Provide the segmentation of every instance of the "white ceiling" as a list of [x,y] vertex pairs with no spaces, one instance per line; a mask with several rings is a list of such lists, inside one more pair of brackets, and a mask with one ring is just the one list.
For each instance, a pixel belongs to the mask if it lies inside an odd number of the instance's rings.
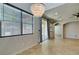
[[71,19],[75,16],[71,15],[79,12],[79,3],[68,3],[66,4],[65,4],[55,8],[53,8],[45,12],[45,16],[46,15],[51,18],[53,18],[57,20],[66,20]]
[[[32,3],[10,3],[13,5],[25,10],[29,12],[31,12],[31,7]],[[57,7],[64,4],[65,3],[44,3],[45,5],[45,9],[46,11],[53,8]]]
[[46,11],[50,9],[55,8],[64,4],[65,3],[44,3],[45,5]]
[[[64,20],[70,19],[71,16],[72,18],[72,14],[79,12],[79,3],[44,3],[45,5],[45,15],[49,16],[47,17],[53,18],[57,20],[65,19]],[[31,12],[31,7],[32,3],[10,3],[16,6],[29,12]]]

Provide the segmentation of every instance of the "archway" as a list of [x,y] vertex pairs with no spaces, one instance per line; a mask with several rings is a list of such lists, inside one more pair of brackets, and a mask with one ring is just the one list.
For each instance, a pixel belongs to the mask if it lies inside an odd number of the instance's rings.
[[63,27],[63,38],[68,39],[79,39],[79,26],[78,28],[79,24],[79,21],[72,21],[74,22],[69,22],[64,24]]

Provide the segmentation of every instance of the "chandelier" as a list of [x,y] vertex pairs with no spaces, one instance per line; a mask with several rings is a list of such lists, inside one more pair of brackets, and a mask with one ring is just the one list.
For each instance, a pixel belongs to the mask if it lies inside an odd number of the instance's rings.
[[31,10],[33,15],[37,17],[41,17],[44,13],[45,9],[44,7],[45,7],[43,3],[34,3],[33,5],[32,3]]

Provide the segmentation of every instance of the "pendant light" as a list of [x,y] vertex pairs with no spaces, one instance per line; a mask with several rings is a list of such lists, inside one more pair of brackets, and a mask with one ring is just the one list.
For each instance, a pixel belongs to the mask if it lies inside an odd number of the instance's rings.
[[32,14],[37,17],[42,17],[43,13],[44,15],[45,7],[43,3],[33,3],[31,7]]

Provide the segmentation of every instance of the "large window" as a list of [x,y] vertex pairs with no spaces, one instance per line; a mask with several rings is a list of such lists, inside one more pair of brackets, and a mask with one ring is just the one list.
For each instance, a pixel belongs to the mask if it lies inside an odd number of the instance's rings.
[[3,36],[8,36],[17,35],[28,34],[32,34],[33,28],[32,30],[33,24],[32,15],[26,12],[21,10],[21,9],[16,8],[5,4],[0,4],[0,35]]
[[21,34],[28,34],[32,33],[32,24],[33,26],[32,22],[33,23],[32,19],[32,15],[30,15],[26,13],[22,12],[22,18],[23,24],[22,22],[23,26],[22,28],[23,32],[22,30],[23,33]]
[[3,4],[0,4],[0,21],[3,20]]
[[7,21],[2,21],[2,25],[1,23],[2,27],[1,29],[3,30],[1,32],[3,33],[0,35],[4,36],[17,35],[21,34],[20,25],[20,23],[11,22]]
[[21,11],[17,9],[11,7],[7,5],[4,5],[4,19],[3,19],[1,27],[3,28],[1,28],[2,30],[1,34],[2,32],[2,36],[8,36],[13,35],[17,35],[21,34],[21,28],[20,30],[21,26],[20,23],[21,25]]
[[21,21],[21,11],[10,6],[6,5],[4,5],[4,21],[7,21],[16,22],[20,23]]

